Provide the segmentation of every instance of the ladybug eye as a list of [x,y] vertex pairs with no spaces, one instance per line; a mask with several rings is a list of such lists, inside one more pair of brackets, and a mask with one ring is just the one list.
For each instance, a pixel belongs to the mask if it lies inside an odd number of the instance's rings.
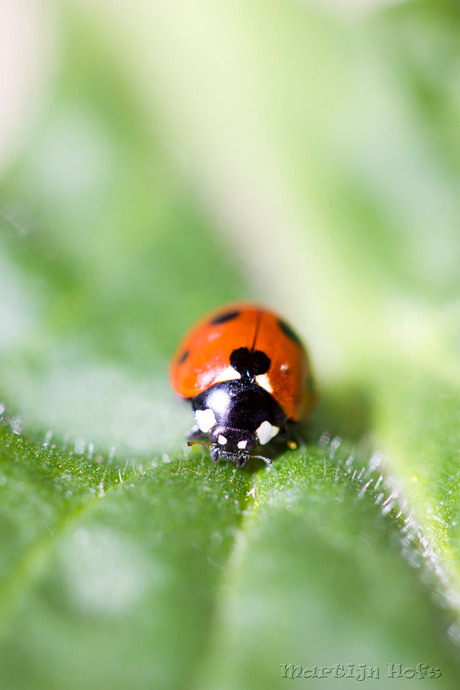
[[212,320],[210,322],[211,325],[216,325],[228,322],[228,321],[232,320],[237,317],[240,313],[239,311],[230,311],[232,312],[227,312],[219,315]]
[[285,335],[298,345],[302,345],[300,339],[297,335],[293,330],[290,325],[280,318],[278,321],[278,325]]

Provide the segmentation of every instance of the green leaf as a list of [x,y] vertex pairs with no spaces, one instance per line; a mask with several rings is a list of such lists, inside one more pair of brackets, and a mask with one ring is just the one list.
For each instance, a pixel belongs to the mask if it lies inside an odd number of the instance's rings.
[[5,687],[83,687],[97,688],[108,683],[117,688],[154,686],[177,687],[185,683],[206,645],[218,584],[245,510],[251,477],[227,467],[215,466],[203,461],[161,462],[154,468],[132,467],[120,473],[105,463],[90,463],[86,458],[66,459],[59,451],[35,450],[22,440],[9,437],[8,456],[17,459],[14,464],[2,458],[2,489],[1,520],[4,527],[3,556],[0,661]]

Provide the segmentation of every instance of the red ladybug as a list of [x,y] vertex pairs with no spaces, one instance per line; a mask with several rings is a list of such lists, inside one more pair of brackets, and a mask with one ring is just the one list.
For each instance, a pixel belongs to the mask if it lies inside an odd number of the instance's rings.
[[[226,306],[210,314],[190,330],[181,343],[173,357],[170,372],[172,386],[177,394],[191,401],[196,423],[187,435],[191,443],[208,437],[211,442],[211,457],[216,462],[221,456],[242,468],[258,444],[265,445],[279,434],[286,436],[286,424],[290,421],[297,422],[303,419],[311,409],[315,400],[312,377],[307,354],[299,338],[288,324],[276,314],[258,305],[237,303]],[[259,456],[270,466],[273,462],[263,456]]]

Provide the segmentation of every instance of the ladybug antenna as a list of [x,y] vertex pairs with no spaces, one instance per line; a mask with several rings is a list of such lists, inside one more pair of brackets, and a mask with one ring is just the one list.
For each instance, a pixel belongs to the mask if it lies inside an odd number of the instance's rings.
[[250,457],[253,458],[257,458],[263,460],[266,464],[268,466],[272,466],[274,463],[274,461],[264,456],[260,455],[252,455],[251,453]]
[[203,446],[207,448],[209,448],[212,446],[209,444],[205,443],[201,441],[187,441],[187,446],[199,445]]
[[[263,460],[266,464],[267,466],[271,466],[274,464],[273,460],[261,455],[256,455],[250,454],[252,455],[248,455],[248,458],[255,458]],[[200,445],[207,448],[211,448],[214,444],[208,444],[201,441],[187,441],[187,446]]]

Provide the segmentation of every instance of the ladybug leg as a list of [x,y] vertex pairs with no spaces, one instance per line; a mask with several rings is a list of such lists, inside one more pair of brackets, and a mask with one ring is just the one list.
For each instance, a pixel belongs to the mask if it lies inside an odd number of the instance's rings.
[[287,424],[279,431],[278,437],[282,443],[286,443],[289,449],[296,449],[300,446],[304,446],[304,441],[295,423],[290,423],[289,425]]
[[189,440],[199,440],[207,438],[207,434],[203,432],[202,431],[199,427],[198,425],[194,425],[186,434],[186,438]]
[[291,438],[291,434],[286,425],[285,426],[281,428],[277,435],[276,439],[283,443],[286,443]]
[[296,443],[297,447],[305,447],[306,443],[305,442],[304,434],[302,432],[302,427],[297,424],[293,424],[290,431],[291,438],[294,443]]

